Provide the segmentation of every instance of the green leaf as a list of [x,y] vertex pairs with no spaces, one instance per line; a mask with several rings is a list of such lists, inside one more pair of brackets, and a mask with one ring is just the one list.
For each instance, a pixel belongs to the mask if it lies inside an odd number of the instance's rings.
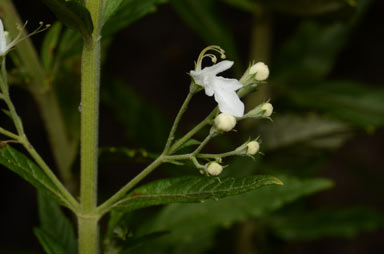
[[343,122],[331,118],[323,117],[313,114],[305,116],[300,116],[289,114],[288,115],[280,114],[273,118],[273,123],[269,122],[264,122],[258,125],[256,133],[262,137],[263,144],[263,148],[267,150],[272,150],[282,148],[284,148],[295,145],[306,145],[315,148],[322,148],[331,149],[340,147],[352,133],[352,128]]
[[233,67],[237,70],[241,70],[240,62],[241,63],[233,34],[228,25],[224,23],[224,19],[220,14],[219,9],[215,0],[171,0],[171,4],[182,20],[198,34],[202,38],[209,44],[213,44],[221,46],[226,52],[227,58],[233,60],[237,64]]
[[91,16],[89,12],[85,6],[78,0],[40,0],[45,4],[46,4],[62,23],[71,28],[80,32],[85,39],[91,36],[93,29],[93,24]]
[[57,243],[54,238],[44,231],[38,228],[34,228],[34,233],[47,254],[67,254],[66,250],[61,245],[57,244]]
[[[189,253],[204,253],[210,246],[214,240],[215,232],[221,227],[227,228],[235,223],[240,223],[250,218],[257,218],[268,214],[273,211],[277,210],[285,205],[305,196],[330,188],[332,186],[332,182],[326,179],[319,178],[307,179],[300,179],[293,177],[287,177],[281,176],[280,178],[285,184],[277,188],[274,186],[269,186],[237,196],[225,198],[217,201],[208,201],[198,204],[173,204],[166,207],[159,213],[157,217],[147,223],[137,234],[146,234],[150,232],[157,232],[167,230],[171,233],[152,243],[151,247],[156,249],[158,253],[169,253],[185,251]],[[145,251],[136,253],[147,253]]]
[[103,24],[105,24],[108,19],[114,15],[118,10],[119,8],[125,0],[107,0],[106,3],[103,14]]
[[129,211],[151,206],[172,203],[181,203],[204,202],[208,199],[217,199],[229,196],[236,195],[263,187],[269,185],[282,185],[283,183],[278,179],[272,176],[252,176],[237,178],[230,177],[224,178],[203,177],[191,176],[184,176],[186,177],[170,178],[158,180],[137,188],[118,201],[115,207]]
[[66,201],[62,196],[60,192],[57,188],[40,168],[33,162],[24,155],[11,147],[12,146],[1,144],[0,153],[0,164],[1,164],[20,176],[33,185],[37,189],[55,200],[59,203],[65,205]]
[[54,60],[55,51],[58,44],[60,33],[61,35],[62,28],[62,24],[58,22],[54,23],[47,33],[42,44],[41,53],[41,60],[44,68],[48,71],[52,69],[52,65]]
[[108,12],[104,16],[105,25],[103,26],[102,35],[104,36],[108,36],[112,35],[125,28],[139,19],[147,15],[156,11],[157,5],[162,4],[167,2],[167,0],[126,0],[117,7],[119,0],[115,0],[116,3],[110,3]]
[[311,211],[299,212],[295,211],[288,214],[280,214],[280,216],[273,216],[269,218],[267,223],[280,238],[290,241],[295,240],[312,240],[324,237],[346,237],[351,238],[356,236],[362,232],[369,232],[384,226],[383,215],[366,208],[345,208],[336,210],[326,209]]
[[40,228],[36,229],[35,232],[36,235],[39,239],[44,248],[47,253],[77,253],[77,242],[72,224],[66,216],[58,205],[50,200],[40,193],[38,193],[38,205],[40,224]]
[[304,87],[292,87],[288,93],[293,102],[306,108],[311,107],[332,115],[342,120],[367,128],[372,128],[384,125],[384,89],[372,87],[354,82],[344,81],[332,81],[328,82],[322,82],[306,88]]

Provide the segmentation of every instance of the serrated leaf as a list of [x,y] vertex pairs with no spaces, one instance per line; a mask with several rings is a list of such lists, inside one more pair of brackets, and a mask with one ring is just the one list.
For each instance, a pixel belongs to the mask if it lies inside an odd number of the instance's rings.
[[51,70],[52,66],[54,60],[55,50],[58,44],[60,33],[61,35],[62,28],[62,24],[58,22],[56,22],[48,31],[46,35],[42,44],[41,53],[41,59],[43,66],[46,70]]
[[35,231],[36,235],[39,239],[45,250],[49,253],[48,250],[57,250],[51,253],[77,253],[77,242],[74,231],[73,225],[70,221],[65,215],[59,206],[55,203],[48,199],[40,193],[38,193],[38,207],[39,213],[40,227]]
[[220,14],[218,10],[217,1],[213,0],[170,0],[171,3],[174,9],[183,21],[197,33],[202,38],[209,44],[220,45],[226,52],[227,58],[232,60],[236,63],[234,66],[235,70],[241,70],[239,56],[235,41],[234,36],[228,25],[225,23],[225,19]]
[[[162,210],[159,215],[148,223],[138,234],[143,234],[165,230],[171,231],[170,233],[157,241],[151,243],[151,247],[156,249],[158,253],[170,253],[174,251],[181,253],[186,250],[189,253],[204,253],[213,241],[215,233],[220,227],[229,227],[235,223],[239,223],[251,218],[257,218],[268,214],[273,211],[277,210],[285,205],[305,196],[330,188],[332,186],[332,182],[326,179],[319,178],[307,179],[300,179],[293,177],[287,177],[281,176],[280,178],[285,184],[279,187],[269,186],[237,196],[227,198],[216,201],[209,201],[199,204],[175,204],[169,205]],[[136,253],[147,253],[148,249],[144,247],[144,251]],[[199,247],[195,247],[198,241]]]
[[268,224],[279,237],[287,241],[298,240],[312,240],[327,237],[346,237],[350,238],[355,236],[362,232],[368,232],[383,227],[384,218],[381,214],[366,208],[345,208],[341,209],[325,209],[313,211],[297,212],[286,214],[281,214],[277,216],[273,216],[268,219]]
[[37,165],[24,155],[11,147],[10,145],[5,145],[0,148],[0,164],[1,164],[20,176],[30,183],[40,191],[52,198],[61,204],[66,205],[66,200],[62,196],[58,189],[46,175]]
[[116,7],[109,7],[111,9],[107,15],[111,15],[108,20],[105,19],[106,23],[103,27],[102,34],[104,36],[108,36],[112,35],[128,26],[139,19],[147,15],[156,11],[157,5],[162,4],[167,2],[167,0],[126,0],[121,4],[120,4],[118,9],[112,10]]
[[283,183],[275,177],[271,176],[252,176],[237,178],[230,177],[224,178],[201,177],[193,176],[187,176],[183,177],[162,179],[155,181],[135,189],[115,204],[115,208],[122,209],[129,211],[151,206],[173,203],[181,203],[204,202],[208,199],[217,199],[239,194],[260,188],[261,187],[269,185],[282,185]]
[[46,4],[62,23],[71,28],[80,32],[85,39],[91,36],[93,29],[93,24],[91,16],[88,10],[80,1],[76,0],[40,0],[45,4]]

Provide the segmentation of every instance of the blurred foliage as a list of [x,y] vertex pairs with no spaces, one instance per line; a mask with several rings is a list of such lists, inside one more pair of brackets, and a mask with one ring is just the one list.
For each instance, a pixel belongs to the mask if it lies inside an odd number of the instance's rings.
[[66,216],[57,204],[48,199],[44,195],[39,192],[38,197],[39,218],[41,224],[39,228],[35,228],[34,232],[37,237],[42,244],[46,253],[64,254],[73,253],[77,253],[77,240],[74,232],[74,228],[72,223]]
[[271,225],[272,230],[281,238],[289,241],[296,240],[311,240],[326,237],[345,237],[352,238],[357,236],[361,232],[372,231],[383,226],[383,216],[377,212],[366,208],[345,208],[341,209],[319,209],[315,211],[306,210],[296,211],[282,215],[272,215],[269,219],[268,217],[266,223]]
[[[244,128],[243,136],[260,136],[265,157],[257,156],[254,162],[243,158],[232,160],[224,172],[224,176],[240,177],[257,173],[277,174],[284,183],[282,187],[265,187],[242,195],[194,204],[175,204],[129,212],[113,211],[104,242],[105,253],[153,253],[153,248],[158,253],[201,253],[210,251],[220,244],[216,237],[219,231],[228,229],[251,219],[267,230],[262,232],[267,239],[269,231],[283,241],[305,241],[328,237],[355,237],[361,232],[374,230],[383,226],[383,215],[368,208],[307,208],[305,197],[332,187],[332,181],[322,178],[314,177],[325,164],[333,153],[355,135],[384,127],[384,91],[382,87],[366,84],[364,80],[345,80],[333,79],[332,72],[340,54],[347,45],[356,27],[363,18],[371,1],[365,0],[154,0],[108,0],[103,20],[103,54],[107,53],[118,33],[156,10],[162,4],[169,3],[183,22],[208,44],[218,44],[226,50],[228,58],[235,61],[239,71],[248,59],[241,55],[245,50],[240,48],[234,30],[237,21],[225,15],[230,7],[253,20],[266,13],[272,16],[276,13],[295,17],[295,28],[274,52],[271,62],[271,97],[277,113],[272,116],[273,122],[261,122],[251,128]],[[124,129],[124,137],[129,144],[129,148],[105,148],[100,151],[100,160],[119,160],[123,157],[129,161],[146,162],[154,157],[164,144],[170,125],[156,105],[149,103],[133,88],[118,78],[105,75],[101,93],[101,101]],[[82,41],[78,32],[63,27],[57,22],[46,35],[41,48],[41,58],[50,80],[58,93],[67,124],[74,138],[78,137],[79,113],[79,63]],[[70,227],[57,207],[40,197],[39,205],[40,213],[53,214],[59,223],[57,228],[52,228],[53,222],[41,220],[41,227],[35,231],[46,251],[64,244],[56,239],[72,242],[67,246],[73,246]],[[2,150],[1,164],[6,164],[11,155],[4,155],[10,148]],[[292,210],[284,210],[290,204],[300,204]],[[23,174],[23,167],[15,168],[16,173]],[[28,180],[38,185],[30,175],[24,175]],[[25,158],[15,152],[15,159]],[[185,146],[199,144],[193,140]],[[274,30],[273,24],[269,24],[269,29]],[[81,20],[83,26],[90,27]],[[41,174],[37,171],[35,177]]]

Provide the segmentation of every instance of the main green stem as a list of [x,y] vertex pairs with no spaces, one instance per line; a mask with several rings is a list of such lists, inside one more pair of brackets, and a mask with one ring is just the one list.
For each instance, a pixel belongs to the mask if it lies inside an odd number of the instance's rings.
[[101,23],[103,0],[87,0],[85,3],[91,14],[94,27],[94,31],[89,38],[85,38],[82,57],[81,101],[81,164],[80,199],[80,214],[78,214],[79,254],[95,254],[99,253],[99,230],[98,223],[99,217],[96,210],[97,204],[97,183],[98,161],[98,131],[99,109],[100,71],[100,39]]

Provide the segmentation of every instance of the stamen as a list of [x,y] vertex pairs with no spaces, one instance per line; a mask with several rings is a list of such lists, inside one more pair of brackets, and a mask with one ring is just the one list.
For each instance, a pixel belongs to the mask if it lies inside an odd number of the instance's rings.
[[209,57],[213,63],[216,63],[217,61],[217,57],[213,54],[211,53],[207,54],[208,51],[212,51],[216,52],[221,55],[220,56],[221,59],[226,59],[225,52],[220,46],[215,45],[211,45],[203,49],[200,54],[198,58],[198,59],[195,70],[197,71],[201,71],[201,68],[202,62],[205,57]]
[[28,22],[27,20],[22,27],[20,24],[16,24],[16,28],[20,31],[19,32],[17,35],[7,47],[8,48],[7,51],[11,49],[13,47],[18,43],[36,34],[44,31],[48,29],[48,28],[52,25],[48,24],[44,26],[44,24],[41,20],[39,23],[39,26],[32,32],[29,34],[24,34],[26,26]]
[[217,61],[217,57],[215,55],[211,54],[206,54],[203,56],[203,60],[206,56],[207,57],[211,58],[211,61],[214,63],[218,62]]

